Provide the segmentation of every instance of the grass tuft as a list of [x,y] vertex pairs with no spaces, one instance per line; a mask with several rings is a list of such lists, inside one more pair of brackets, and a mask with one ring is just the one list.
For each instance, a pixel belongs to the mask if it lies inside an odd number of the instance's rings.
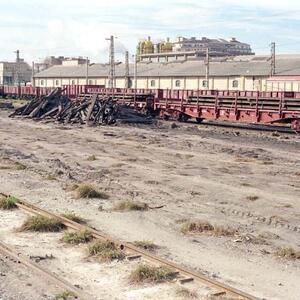
[[56,179],[56,177],[54,175],[48,174],[46,178],[46,180],[55,181]]
[[19,162],[15,162],[15,166],[17,170],[23,170],[27,169],[27,166]]
[[93,161],[97,160],[97,159],[95,155],[91,155],[87,157],[88,162],[89,161]]
[[177,296],[183,299],[198,299],[199,296],[198,295],[196,291],[194,290],[189,289],[187,288],[181,287],[176,290],[176,296]]
[[297,251],[291,247],[281,247],[283,248],[279,248],[275,253],[276,257],[277,256],[291,260],[293,260],[300,259],[300,251]]
[[75,194],[76,198],[91,198],[108,199],[109,197],[109,196],[103,192],[101,192],[95,189],[92,185],[86,184],[79,184],[75,190]]
[[74,222],[81,224],[87,224],[87,221],[83,218],[73,213],[66,213],[61,215],[63,216],[61,217],[64,217]]
[[227,227],[227,228],[220,226],[213,225],[206,221],[186,221],[186,222],[182,224],[181,231],[182,233],[186,234],[190,233],[194,234],[209,233],[216,236],[233,236],[237,231],[234,229]]
[[149,206],[145,203],[141,202],[137,202],[129,200],[125,200],[120,202],[119,202],[114,205],[114,210],[119,211],[141,211],[148,210],[149,208]]
[[88,252],[90,256],[92,256],[96,257],[100,259],[100,261],[108,262],[117,259],[117,260],[121,260],[125,258],[125,254],[119,249],[115,246],[115,244],[109,241],[103,241],[99,240],[91,244],[88,248]]
[[17,205],[16,205],[19,201],[16,197],[10,196],[8,197],[4,197],[0,198],[0,209],[5,210],[11,210],[17,208]]
[[74,297],[74,294],[72,292],[68,291],[64,291],[60,293],[55,296],[55,300],[66,300],[70,299]]
[[129,277],[129,281],[132,283],[144,283],[148,282],[153,283],[157,283],[171,280],[175,278],[176,277],[176,273],[168,268],[166,267],[158,267],[150,266],[145,264],[141,264],[137,266],[137,268],[132,271]]
[[50,218],[42,216],[32,216],[27,218],[27,219],[23,224],[20,229],[20,231],[26,231],[47,232],[58,232],[65,228],[65,225],[63,224],[58,220],[54,218]]
[[65,243],[72,244],[80,244],[87,243],[91,241],[92,241],[93,237],[90,231],[86,230],[81,230],[83,231],[71,232],[65,232],[65,233],[62,239]]
[[154,250],[158,249],[158,246],[152,242],[151,241],[143,240],[141,241],[134,241],[133,244],[137,247],[145,249],[150,251],[154,251]]

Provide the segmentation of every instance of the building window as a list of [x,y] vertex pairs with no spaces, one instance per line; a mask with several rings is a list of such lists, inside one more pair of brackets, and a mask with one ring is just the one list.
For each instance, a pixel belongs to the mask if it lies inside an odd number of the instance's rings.
[[93,80],[89,80],[88,84],[89,82],[89,85],[93,85]]
[[238,80],[233,80],[232,82],[232,86],[233,88],[237,88],[239,84],[238,85]]
[[59,80],[55,80],[55,85],[58,86],[59,84]]
[[155,87],[155,80],[151,80],[150,85],[151,87]]
[[176,80],[175,82],[175,86],[178,87],[180,87],[181,83],[180,80]]
[[44,80],[41,80],[41,84],[43,87],[44,83]]
[[71,83],[73,85],[75,85],[75,80],[72,80]]
[[202,87],[206,88],[208,85],[206,80],[203,80],[202,83]]
[[128,88],[132,88],[133,84],[132,80],[129,78],[128,81]]

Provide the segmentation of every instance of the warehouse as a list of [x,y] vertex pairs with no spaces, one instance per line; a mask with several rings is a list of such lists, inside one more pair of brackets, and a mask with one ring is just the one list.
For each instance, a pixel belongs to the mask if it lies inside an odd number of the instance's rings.
[[[206,89],[209,85],[209,89],[228,90],[242,90],[279,91],[283,90],[290,91],[300,91],[300,55],[278,55],[276,58],[276,76],[270,77],[271,69],[270,56],[240,56],[226,59],[222,58],[215,59],[210,62],[209,69],[209,84],[207,84],[206,77],[206,66],[204,61],[193,61],[162,63],[138,63],[137,68],[137,88],[168,89]],[[91,85],[103,85],[108,86],[108,82],[109,66],[105,64],[94,64],[87,66],[83,64],[74,66],[54,66],[35,75],[34,82],[36,86],[47,87],[59,87],[63,85],[82,85],[87,83]],[[124,88],[126,84],[125,74],[126,70],[124,63],[120,63],[115,66],[116,76],[116,87]],[[133,86],[134,76],[134,66],[130,65],[129,82],[131,87]]]

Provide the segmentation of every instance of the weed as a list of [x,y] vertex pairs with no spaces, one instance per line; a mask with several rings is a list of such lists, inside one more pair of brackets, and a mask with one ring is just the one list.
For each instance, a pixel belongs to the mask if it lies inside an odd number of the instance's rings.
[[68,300],[70,297],[74,297],[74,294],[72,292],[68,291],[64,291],[60,293],[55,296],[55,300]]
[[69,244],[79,244],[86,243],[90,242],[93,238],[93,237],[90,231],[86,230],[81,230],[83,231],[73,232],[65,232],[65,233],[62,239],[65,242]]
[[81,217],[76,215],[77,214],[71,213],[65,213],[67,214],[62,214],[62,216],[74,222],[81,224],[85,224],[87,223],[86,220]]
[[89,161],[93,161],[97,160],[97,159],[95,155],[92,155],[88,156],[87,160]]
[[167,281],[174,279],[176,277],[176,273],[166,267],[157,267],[151,266],[144,264],[140,264],[136,269],[132,271],[129,277],[129,281],[132,283],[138,283],[151,282],[151,283],[155,282],[155,283]]
[[102,241],[98,240],[92,244],[88,247],[88,252],[90,256],[94,256],[98,258],[102,261],[111,261],[116,259],[120,260],[125,258],[125,256],[123,252],[115,246],[115,244],[109,241]]
[[103,192],[101,192],[97,190],[92,186],[88,184],[81,184],[77,186],[75,190],[75,194],[76,198],[93,198],[108,199],[109,197],[108,195]]
[[119,211],[141,211],[148,210],[148,208],[149,208],[147,204],[142,202],[136,202],[128,200],[125,200],[115,204],[114,206],[114,210]]
[[255,195],[250,195],[245,198],[250,201],[255,201],[259,199],[259,197]]
[[300,259],[300,251],[297,251],[291,247],[281,247],[283,248],[279,248],[275,253],[276,257],[277,256],[291,260],[293,260]]
[[65,225],[63,224],[58,220],[54,218],[50,218],[42,216],[32,216],[27,218],[27,219],[23,224],[20,229],[20,231],[27,231],[48,232],[58,232],[65,228]]
[[194,290],[189,289],[187,288],[181,287],[176,290],[176,296],[177,296],[183,299],[198,299],[198,295],[196,291]]
[[141,241],[134,241],[133,244],[138,247],[141,248],[151,251],[153,251],[158,248],[158,246],[152,242],[150,241],[143,240]]
[[12,196],[7,196],[9,197],[4,197],[0,198],[0,209],[5,210],[9,210],[17,208],[17,202],[19,202],[20,201],[16,198]]

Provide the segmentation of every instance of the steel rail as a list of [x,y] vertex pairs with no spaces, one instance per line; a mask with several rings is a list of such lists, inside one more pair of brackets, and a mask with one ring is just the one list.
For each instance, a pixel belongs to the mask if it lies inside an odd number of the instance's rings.
[[2,253],[6,256],[10,257],[20,263],[38,273],[49,280],[61,287],[61,288],[70,292],[78,299],[83,300],[87,300],[90,298],[83,294],[84,293],[70,283],[47,270],[41,267],[36,263],[32,261],[15,249],[0,241],[0,253]]
[[[203,274],[199,273],[157,256],[149,252],[139,248],[129,243],[119,241],[108,235],[100,231],[88,226],[77,223],[68,219],[64,217],[45,210],[34,205],[28,202],[23,200],[19,200],[16,204],[18,207],[30,213],[47,217],[55,218],[62,222],[65,226],[74,230],[79,230],[88,229],[91,233],[95,239],[109,240],[119,247],[132,253],[137,254],[156,264],[158,263],[171,268],[183,275],[189,278],[194,279],[220,291],[225,293],[230,296],[239,297],[239,299],[250,300],[258,300],[260,299],[247,293],[211,278]],[[7,197],[9,196],[0,192],[0,195]]]

